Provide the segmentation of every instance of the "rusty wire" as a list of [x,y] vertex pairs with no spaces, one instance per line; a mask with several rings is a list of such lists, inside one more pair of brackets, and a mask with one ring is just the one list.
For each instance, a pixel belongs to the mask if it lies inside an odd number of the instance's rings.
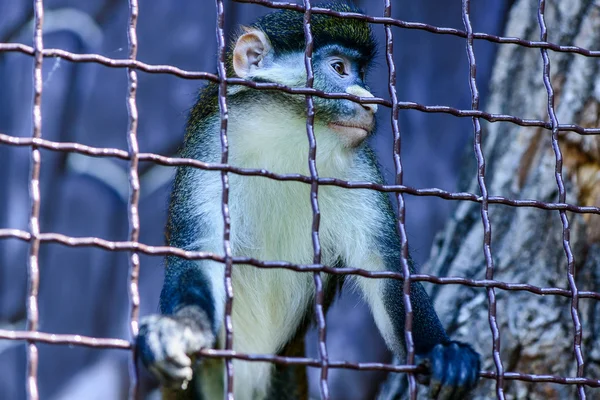
[[[493,279],[494,271],[494,265],[491,247],[492,229],[488,211],[489,199],[485,176],[485,158],[482,147],[482,133],[480,121],[478,117],[473,117],[474,141],[474,150],[477,161],[477,179],[481,195],[481,220],[484,228],[483,245],[486,267],[486,279]],[[496,300],[495,287],[486,288],[488,300],[488,317],[490,328],[492,333],[493,355],[494,362],[496,369],[496,395],[499,400],[505,399],[503,386],[504,374],[504,369],[500,353],[500,333],[496,318]],[[467,32],[467,53],[469,64],[469,82],[471,93],[472,109],[476,111],[479,107],[479,93],[476,81],[476,60],[473,45],[473,35],[470,17],[470,0],[462,0],[462,12],[463,22]]]
[[[131,68],[150,73],[159,73],[168,74],[187,79],[209,80],[215,82],[221,82],[216,74],[194,71],[186,71],[171,65],[153,65],[135,60],[112,59],[98,54],[76,54],[60,49],[44,49],[42,53],[44,57],[56,57],[75,62],[92,62],[114,68]],[[405,101],[398,101],[398,108],[416,110],[428,113],[443,113],[466,118],[479,117],[491,122],[509,122],[526,127],[539,127],[552,131],[552,123],[541,120],[533,119],[504,114],[494,114],[479,110],[463,110],[448,106],[433,106]],[[305,88],[292,88],[274,83],[251,82],[238,78],[226,78],[227,83],[246,86],[259,90],[279,90],[293,94],[309,94],[324,98],[345,99],[366,104],[380,104],[387,107],[391,107],[391,103],[383,98],[363,98],[345,93],[326,93],[317,89]],[[576,124],[558,124],[558,131],[571,131],[583,135],[595,135],[600,134],[600,128],[585,128]],[[18,43],[1,43],[0,51],[11,52],[18,52],[29,55],[34,55],[34,49],[30,46]],[[550,46],[534,45],[539,42],[525,42],[524,47],[539,48],[554,48]],[[482,39],[482,33],[478,34],[474,33],[472,37]],[[600,57],[599,52],[592,52],[589,56]],[[463,36],[457,33],[456,36]]]
[[[391,18],[391,0],[384,0],[384,17],[376,17],[312,7],[310,1],[305,0],[303,5],[265,0],[235,0],[244,3],[253,3],[272,8],[291,9],[304,13],[306,45],[305,62],[307,80],[305,88],[290,88],[278,84],[249,82],[239,78],[226,78],[225,61],[224,9],[222,0],[216,0],[218,53],[217,74],[185,70],[169,65],[152,65],[136,60],[137,46],[136,26],[138,13],[137,0],[130,0],[128,29],[129,59],[114,59],[96,54],[76,54],[60,49],[43,49],[43,0],[34,0],[34,22],[33,47],[18,43],[0,43],[0,52],[20,52],[34,57],[33,82],[33,131],[31,137],[17,137],[0,133],[0,144],[29,147],[31,152],[30,200],[29,231],[1,228],[0,239],[15,238],[29,243],[27,315],[27,331],[0,330],[0,339],[27,341],[28,360],[26,390],[29,399],[38,399],[37,369],[38,365],[37,344],[41,343],[134,351],[133,341],[42,332],[38,331],[39,248],[42,243],[56,243],[73,247],[94,247],[112,251],[124,251],[130,254],[129,290],[130,302],[130,331],[133,338],[137,335],[139,306],[139,254],[176,256],[188,259],[208,259],[225,264],[226,305],[225,310],[226,346],[223,350],[209,349],[200,351],[204,357],[225,359],[227,372],[226,397],[233,399],[233,359],[289,365],[302,365],[321,369],[320,384],[321,398],[329,399],[327,376],[329,368],[342,368],[358,370],[381,370],[408,374],[410,397],[416,398],[415,374],[421,370],[413,365],[412,318],[410,299],[410,281],[420,281],[443,285],[452,284],[483,288],[487,291],[489,323],[493,340],[493,355],[496,371],[480,371],[480,377],[496,380],[496,398],[504,399],[504,381],[546,382],[577,386],[579,398],[586,398],[584,387],[600,387],[600,380],[584,377],[584,364],[581,347],[582,331],[578,308],[579,298],[600,300],[600,292],[578,291],[574,276],[574,257],[571,249],[569,221],[565,212],[600,214],[600,207],[567,204],[562,172],[562,154],[558,142],[559,132],[571,131],[583,135],[600,135],[600,128],[586,128],[573,124],[560,124],[554,111],[554,91],[551,83],[548,50],[572,53],[588,57],[600,57],[600,51],[548,42],[544,16],[545,0],[539,0],[538,15],[540,42],[471,31],[470,0],[462,0],[462,14],[465,30],[441,27]],[[39,185],[41,162],[40,149],[77,153],[97,157],[112,157],[129,161],[130,196],[128,201],[129,241],[110,241],[95,237],[71,237],[56,233],[40,231],[39,220],[41,203]],[[261,354],[244,354],[233,351],[233,331],[231,317],[233,294],[231,272],[234,264],[246,264],[265,269],[276,268],[313,273],[315,286],[315,313],[318,329],[319,359]],[[77,143],[55,142],[43,138],[41,117],[42,63],[44,57],[56,57],[75,62],[92,62],[112,68],[126,68],[128,75],[128,150],[92,147]],[[140,162],[150,162],[167,166],[192,166],[203,169],[221,171],[223,190],[222,203],[224,256],[208,252],[194,252],[168,246],[150,246],[139,242],[139,186],[138,167]],[[406,322],[407,364],[357,363],[329,360],[325,343],[326,327],[323,305],[323,282],[320,273],[336,275],[354,275],[376,279],[395,279],[403,282]],[[297,264],[286,262],[267,262],[247,257],[232,257],[229,241],[228,173],[310,184],[310,199],[313,213],[312,238],[314,255],[312,264]],[[140,152],[137,139],[138,117],[136,99],[138,72],[170,74],[185,79],[202,79],[219,83],[219,101],[222,153],[220,164]],[[239,168],[228,164],[226,85],[244,85],[259,90],[278,90],[306,96],[309,176],[298,174],[278,174],[262,169]],[[368,189],[394,193],[398,204],[398,225],[402,248],[402,273],[351,268],[335,268],[321,264],[318,193],[319,185],[330,185],[353,189]],[[315,162],[317,147],[313,129],[314,117],[313,96],[350,100],[355,102],[379,104],[392,109],[391,121],[394,141],[395,185],[342,180],[334,177],[319,177]],[[496,290],[525,291],[540,295],[554,295],[570,298],[574,333],[574,350],[577,366],[576,377],[528,374],[505,371],[500,356],[500,333],[496,320],[496,294]],[[486,263],[485,279],[478,280],[461,277],[439,277],[426,274],[409,274],[405,220],[404,194],[481,203],[481,222],[484,228],[483,247]],[[383,24],[385,28],[390,100],[379,98],[363,98],[343,93],[326,93],[313,88],[312,58],[313,44],[309,19],[315,13],[363,20],[375,24]],[[436,188],[412,188],[402,183],[403,168],[400,156],[401,137],[398,122],[399,111],[409,109],[430,113],[443,113],[473,119],[474,150],[477,161],[477,177],[480,193],[450,192]],[[491,225],[488,214],[489,204],[517,207],[530,207],[559,212],[563,230],[563,245],[568,264],[567,273],[569,289],[495,281],[491,242]],[[431,106],[397,100],[394,69],[392,27],[422,30],[436,34],[451,35],[466,39],[472,109],[464,110],[446,106]],[[481,144],[481,119],[491,122],[503,121],[526,127],[539,127],[552,132],[552,145],[555,156],[555,176],[559,193],[558,202],[543,202],[532,199],[513,199],[490,195],[486,187],[485,162]],[[543,79],[548,95],[548,121],[503,114],[492,114],[479,109],[479,96],[476,80],[476,61],[473,46],[474,39],[540,49],[543,65]],[[137,370],[133,361],[130,365],[130,398],[135,398],[137,391]]]
[[[575,262],[570,242],[570,224],[565,210],[559,211],[562,225],[563,237],[563,246],[568,265],[567,270],[567,276],[571,293],[571,313],[574,329],[574,349],[577,365],[577,377],[582,377],[584,373],[584,361],[581,347],[582,337],[582,325],[580,321],[578,307],[579,295],[575,280]],[[550,62],[546,48],[541,48],[540,50],[543,63],[543,81],[547,91],[548,96],[547,107],[548,115],[552,124],[552,146],[555,157],[555,177],[559,193],[559,201],[564,201],[566,198],[566,190],[564,184],[562,173],[563,160],[561,150],[558,141],[558,120],[554,108],[554,92],[550,77]],[[539,0],[538,15],[538,20],[540,28],[540,37],[543,41],[547,40],[547,29],[545,21],[545,0]],[[577,384],[579,399],[585,399],[586,395],[583,385]]]
[[[311,180],[310,197],[312,216],[311,234],[313,249],[313,263],[320,264],[321,260],[321,247],[319,234],[320,220],[320,212],[318,200],[318,173],[316,161],[317,144],[314,132],[314,119],[315,113],[312,95],[306,94],[306,128],[309,148],[308,157],[308,166]],[[323,283],[320,271],[313,271],[315,290],[315,319],[317,324],[318,336],[319,365],[321,370],[320,379],[320,389],[321,399],[329,400],[328,369],[329,363],[326,342],[326,324],[324,308],[324,292]],[[311,5],[310,0],[304,0],[304,16],[303,20],[305,40],[306,41],[304,59],[307,77],[306,85],[310,90],[313,86],[314,78],[312,66],[312,55],[314,48],[313,36],[311,30]]]
[[[29,220],[29,227],[31,235],[29,257],[27,311],[27,326],[30,333],[37,332],[39,324],[39,314],[38,305],[39,283],[40,274],[39,269],[40,229],[39,221],[41,204],[40,191],[41,150],[35,145],[31,145],[31,176],[29,186],[31,202],[31,210]],[[33,98],[32,115],[33,127],[32,138],[37,139],[42,138],[42,109],[41,105],[43,84],[42,78],[43,50],[43,38],[42,29],[44,13],[43,6],[43,0],[34,0],[34,28],[33,41],[35,49],[34,56],[33,87]],[[28,339],[27,376],[26,388],[28,397],[32,400],[37,400],[39,396],[37,380],[38,366],[38,353],[37,342]]]
[[[397,224],[398,231],[401,242],[401,264],[402,274],[405,278],[403,284],[403,302],[405,310],[405,331],[404,338],[406,349],[406,363],[410,365],[414,363],[415,352],[412,334],[412,323],[413,316],[410,292],[411,275],[408,260],[408,240],[405,225],[405,206],[403,192],[395,192],[398,213]],[[393,46],[394,42],[390,24],[385,24],[386,50],[386,61],[388,68],[388,89],[392,102],[391,122],[393,137],[393,156],[396,175],[395,184],[400,186],[403,182],[403,167],[401,159],[401,139],[399,123],[399,113],[398,100],[396,88],[396,75],[395,64],[393,58]],[[415,374],[408,372],[409,396],[411,400],[416,400],[417,394],[417,388]],[[385,0],[384,5],[384,14],[387,18],[391,16],[391,0]]]
[[[129,117],[127,139],[130,158],[129,169],[129,179],[130,195],[128,199],[129,238],[133,242],[139,241],[140,228],[139,207],[140,183],[138,171],[139,159],[139,146],[137,136],[138,120],[137,99],[137,71],[131,68],[127,68],[128,82],[127,108]],[[139,287],[140,262],[138,253],[133,249],[130,254],[129,283],[128,288],[130,304],[130,332],[132,341],[138,335],[139,327],[138,323],[140,302]],[[129,0],[129,24],[127,33],[129,46],[129,59],[134,61],[137,56],[137,33],[138,5],[137,0]],[[130,365],[130,391],[129,395],[131,399],[137,398],[138,378],[137,366],[134,353],[131,358]]]
[[[225,266],[224,279],[225,295],[226,295],[224,323],[225,329],[225,350],[232,350],[234,337],[233,332],[233,323],[232,316],[233,298],[232,265],[233,267],[230,240],[230,220],[228,200],[229,200],[229,179],[227,170],[221,170],[222,196],[223,240],[224,261]],[[216,0],[217,16],[217,25],[216,32],[218,48],[218,59],[217,66],[218,74],[220,78],[218,92],[218,98],[220,118],[221,123],[220,128],[220,136],[222,153],[221,158],[221,163],[228,164],[229,148],[227,132],[228,118],[228,111],[226,95],[227,91],[226,72],[225,64],[226,58],[226,44],[224,32],[225,19],[223,0]],[[234,378],[233,362],[232,358],[225,358],[226,376],[226,399],[233,400]]]

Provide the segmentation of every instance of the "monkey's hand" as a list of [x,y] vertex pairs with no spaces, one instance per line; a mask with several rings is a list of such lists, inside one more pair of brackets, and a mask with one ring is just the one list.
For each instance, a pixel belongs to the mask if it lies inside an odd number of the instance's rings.
[[429,374],[425,375],[417,375],[417,379],[420,383],[429,384],[429,395],[431,399],[444,400],[462,400],[477,383],[480,366],[480,356],[469,345],[455,341],[438,344],[426,354],[415,355],[415,363],[419,366],[423,366],[428,369]]
[[192,306],[187,306],[174,315],[151,315],[142,319],[138,336],[136,342],[138,352],[144,364],[164,385],[176,387],[180,387],[185,390],[192,378],[193,372],[190,355],[203,348],[213,346],[214,336],[205,316],[199,308]]

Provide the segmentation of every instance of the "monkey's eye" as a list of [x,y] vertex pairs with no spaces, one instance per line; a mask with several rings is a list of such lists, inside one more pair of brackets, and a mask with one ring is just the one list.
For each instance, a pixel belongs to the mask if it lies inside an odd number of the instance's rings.
[[341,61],[335,61],[331,63],[331,66],[338,75],[343,76],[347,76],[348,74],[347,75],[345,64]]

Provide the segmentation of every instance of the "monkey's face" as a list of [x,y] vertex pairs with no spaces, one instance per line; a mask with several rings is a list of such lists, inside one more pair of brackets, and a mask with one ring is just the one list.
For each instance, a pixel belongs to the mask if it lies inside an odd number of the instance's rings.
[[[320,89],[326,92],[346,93],[361,97],[374,97],[369,91],[365,84],[366,66],[361,64],[361,57],[357,51],[336,45],[328,45],[316,51],[313,60],[313,67],[315,79],[314,84],[315,88]],[[377,104],[360,104],[349,100],[329,99],[314,97],[315,111],[315,116],[317,120],[325,124],[349,147],[354,147],[360,144],[374,130],[375,124],[374,115],[377,111]]]
[[[251,80],[277,83],[292,87],[305,87],[307,78],[303,51],[278,53],[272,48],[270,40],[262,31],[252,28],[246,28],[244,33],[237,40],[233,53],[232,61],[234,72],[240,77]],[[361,97],[374,97],[366,87],[365,78],[368,60],[358,50],[337,44],[329,44],[317,48],[313,54],[312,65],[314,77],[314,88],[331,93],[346,93]],[[377,104],[360,104],[349,100],[339,99],[330,99],[314,96],[315,120],[315,132],[336,136],[345,147],[357,147],[374,129]],[[305,96],[270,92],[270,96],[283,104],[276,104],[278,109],[285,107],[293,112],[295,117],[305,119],[306,107]],[[238,92],[246,89],[238,87]]]

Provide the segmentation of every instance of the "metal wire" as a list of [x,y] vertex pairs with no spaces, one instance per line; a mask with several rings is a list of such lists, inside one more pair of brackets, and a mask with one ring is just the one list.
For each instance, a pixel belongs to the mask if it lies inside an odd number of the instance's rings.
[[[229,179],[227,170],[221,170],[222,194],[222,206],[221,210],[223,219],[223,245],[224,257],[223,261],[225,265],[224,277],[225,295],[226,299],[225,306],[224,324],[225,328],[225,350],[232,350],[234,337],[233,332],[233,327],[232,310],[233,306],[232,257],[230,242],[230,218],[228,200],[229,202]],[[220,118],[220,134],[222,155],[221,156],[221,162],[227,165],[229,153],[229,148],[227,132],[228,119],[227,94],[227,83],[225,79],[226,75],[226,69],[225,65],[226,55],[226,41],[224,35],[225,18],[224,13],[224,6],[222,0],[216,0],[217,20],[217,25],[216,32],[218,48],[218,58],[217,67],[219,78],[218,98]],[[225,358],[226,376],[226,399],[233,400],[234,380],[233,360],[230,358]]]
[[[140,226],[139,211],[140,184],[138,171],[139,157],[139,147],[137,138],[138,114],[136,98],[137,90],[137,71],[128,67],[128,86],[127,107],[129,118],[127,139],[130,158],[129,169],[130,194],[128,202],[129,236],[132,242],[139,241]],[[132,342],[138,334],[139,326],[138,322],[139,318],[140,297],[139,292],[139,282],[140,264],[139,255],[135,250],[130,253],[129,284],[128,288],[130,303],[130,330]],[[129,0],[129,24],[128,28],[129,60],[135,60],[137,53],[137,33],[138,5],[137,0]],[[130,365],[130,387],[129,398],[133,400],[137,399],[138,379],[138,374],[135,354],[132,354]]]
[[[220,82],[219,76],[206,72],[188,71],[169,65],[153,65],[135,60],[112,59],[98,54],[76,54],[60,49],[44,49],[42,53],[44,57],[56,57],[75,62],[92,62],[113,68],[131,68],[149,73],[163,73],[187,79],[209,80],[215,82]],[[494,114],[479,110],[463,110],[448,106],[429,106],[413,102],[399,101],[398,108],[416,110],[428,113],[443,113],[466,118],[479,117],[491,122],[508,122],[527,127],[539,127],[549,130],[553,129],[551,123],[542,120],[523,118],[517,116],[504,114]],[[233,85],[241,85],[260,90],[280,90],[287,93],[296,94],[309,94],[318,97],[349,100],[364,104],[379,104],[390,108],[392,103],[382,98],[363,98],[345,93],[326,93],[317,89],[305,88],[292,88],[279,84],[254,82],[246,81],[240,78],[226,78],[227,83]],[[600,128],[585,128],[576,124],[558,124],[558,131],[571,131],[583,135],[600,135]],[[11,52],[18,52],[29,55],[34,55],[34,48],[23,44],[7,43],[0,43],[0,51]],[[543,46],[528,45],[527,47],[548,48]],[[590,56],[596,57],[600,56],[593,51]],[[423,24],[430,28],[435,28],[431,25]],[[477,38],[475,32],[472,37]]]
[[[571,293],[571,313],[574,329],[574,349],[577,365],[577,377],[582,377],[584,372],[584,362],[581,348],[582,336],[582,327],[579,316],[578,305],[579,295],[575,280],[575,262],[570,242],[570,231],[569,220],[564,210],[559,211],[562,225],[563,235],[563,246],[568,263],[567,270],[567,276]],[[550,78],[550,61],[547,53],[547,49],[540,49],[543,63],[543,79],[548,95],[547,110],[552,126],[552,146],[555,156],[555,177],[559,193],[559,201],[565,201],[566,197],[566,191],[562,175],[562,167],[563,163],[562,154],[558,141],[558,120],[554,108],[554,92]],[[538,10],[538,20],[540,28],[540,37],[543,42],[547,39],[547,31],[544,14],[545,10],[545,0],[540,0]],[[580,399],[586,399],[586,394],[583,385],[577,385],[578,393]]]
[[[402,274],[405,278],[403,284],[403,302],[405,310],[405,333],[404,338],[406,350],[406,363],[410,365],[414,364],[415,349],[412,334],[412,322],[413,315],[410,292],[411,275],[408,262],[408,240],[405,225],[405,204],[402,192],[396,192],[397,210],[398,214],[397,223],[398,231],[401,242],[401,262]],[[401,158],[401,139],[399,123],[399,114],[398,99],[396,89],[396,74],[395,65],[393,57],[393,37],[390,24],[385,24],[386,50],[386,61],[388,68],[388,89],[392,102],[391,122],[393,137],[393,157],[396,174],[395,179],[396,186],[403,184],[403,168]],[[416,380],[414,374],[408,372],[409,394],[410,400],[416,400],[417,394],[417,389]],[[384,5],[384,15],[387,17],[391,16],[391,4],[390,0],[385,0]]]
[[[482,148],[482,134],[480,121],[478,117],[473,117],[474,141],[474,150],[477,160],[477,179],[482,198],[481,205],[481,218],[484,230],[483,245],[483,249],[486,265],[486,279],[493,279],[494,269],[491,246],[492,230],[488,212],[489,198],[485,176],[485,158]],[[498,325],[496,319],[496,296],[494,287],[486,288],[488,300],[488,317],[490,328],[492,333],[493,349],[493,357],[496,368],[496,395],[498,399],[504,399],[504,390],[503,386],[504,374],[504,370],[500,354],[500,334]],[[475,110],[479,108],[479,93],[476,81],[476,61],[473,46],[473,35],[470,17],[470,0],[462,0],[462,17],[467,33],[467,41],[466,45],[469,64],[469,83],[471,92],[472,108]]]
[[[548,42],[545,21],[545,0],[539,0],[538,14],[540,41],[473,32],[470,17],[470,0],[462,0],[463,30],[395,19],[391,17],[391,0],[384,0],[384,17],[375,17],[314,7],[306,0],[303,5],[265,0],[235,0],[274,8],[295,10],[304,13],[306,88],[290,88],[278,84],[249,82],[239,78],[226,78],[225,59],[224,8],[222,0],[216,0],[218,57],[217,74],[185,70],[169,65],[152,65],[136,60],[137,46],[136,26],[138,14],[137,0],[129,0],[129,59],[114,59],[96,54],[76,54],[60,49],[44,49],[42,36],[43,0],[34,0],[34,46],[17,43],[0,43],[0,52],[18,52],[34,56],[32,137],[17,137],[0,133],[0,144],[29,147],[31,151],[30,201],[29,230],[0,229],[0,239],[15,238],[29,243],[27,318],[27,331],[0,330],[0,339],[27,341],[28,358],[26,387],[28,399],[38,400],[38,343],[93,347],[91,348],[133,350],[133,342],[115,338],[101,338],[40,332],[38,322],[39,250],[41,243],[57,243],[72,247],[89,247],[129,252],[130,331],[133,338],[137,335],[139,306],[139,254],[163,256],[172,255],[187,259],[208,259],[225,264],[225,350],[206,349],[199,352],[203,357],[225,359],[227,373],[226,396],[233,400],[233,359],[320,368],[320,392],[323,400],[330,397],[327,379],[329,369],[380,370],[408,374],[411,399],[417,398],[414,374],[421,370],[413,365],[412,312],[410,301],[410,283],[418,281],[444,285],[457,284],[487,290],[489,323],[492,334],[495,371],[480,371],[481,378],[496,380],[496,398],[504,399],[504,381],[543,382],[576,386],[580,400],[586,398],[584,387],[600,387],[600,379],[584,377],[584,362],[581,349],[582,331],[578,308],[579,298],[600,300],[600,292],[579,291],[575,282],[574,256],[571,248],[568,212],[600,215],[600,208],[567,203],[562,170],[562,155],[557,135],[565,130],[583,135],[599,135],[600,128],[586,128],[573,124],[559,124],[554,107],[554,91],[551,83],[548,51],[571,53],[587,57],[600,57],[600,51]],[[76,153],[97,157],[112,157],[129,161],[130,198],[128,202],[129,236],[127,241],[110,241],[96,237],[73,237],[51,232],[42,233],[39,223],[41,200],[39,186],[41,163],[40,149]],[[242,354],[233,350],[232,306],[233,302],[232,269],[235,264],[246,264],[265,269],[276,268],[313,273],[315,286],[315,314],[318,330],[319,359],[303,357],[285,357],[268,354]],[[128,75],[127,105],[129,117],[127,150],[93,147],[78,143],[56,142],[42,138],[41,100],[42,92],[42,62],[45,57],[56,57],[75,62],[91,62],[113,68],[126,68]],[[192,252],[168,246],[152,246],[139,242],[140,224],[138,211],[139,189],[138,167],[140,162],[150,162],[167,166],[188,166],[221,172],[223,192],[222,201],[224,253]],[[324,297],[322,273],[334,275],[354,275],[374,279],[395,279],[403,283],[403,299],[405,303],[407,359],[406,366],[378,363],[355,363],[329,360],[326,344],[326,326],[323,304]],[[232,255],[229,241],[230,223],[228,203],[230,173],[246,176],[261,176],[280,181],[297,181],[309,185],[313,220],[311,232],[314,253],[312,264],[297,264],[286,262],[270,262]],[[136,99],[138,71],[173,75],[185,79],[201,79],[219,83],[222,155],[220,164],[140,152],[137,139],[138,117]],[[306,96],[309,176],[298,174],[280,174],[261,169],[239,168],[228,164],[227,116],[226,85],[243,85],[259,90],[277,90]],[[354,268],[335,268],[321,264],[318,192],[319,186],[336,186],[352,189],[368,189],[394,193],[398,203],[398,226],[402,248],[402,272],[377,272]],[[314,134],[314,111],[313,96],[348,100],[364,104],[378,104],[392,109],[391,122],[394,140],[395,185],[343,180],[333,177],[319,177],[316,164],[317,144]],[[574,332],[573,345],[577,366],[576,377],[527,374],[505,371],[500,356],[500,333],[496,319],[496,290],[524,291],[539,295],[552,295],[570,298]],[[484,229],[483,247],[486,263],[486,278],[478,280],[461,277],[441,277],[425,274],[409,274],[404,198],[404,194],[480,203],[482,224]],[[343,93],[327,93],[313,88],[311,16],[317,14],[357,19],[384,26],[386,37],[386,59],[388,67],[390,100],[379,98],[363,98]],[[480,194],[447,191],[436,188],[414,188],[402,184],[403,169],[400,157],[401,139],[398,117],[400,110],[416,110],[428,113],[443,113],[473,120],[474,145]],[[513,207],[530,207],[559,212],[563,230],[563,245],[568,262],[567,271],[569,289],[495,281],[492,253],[492,231],[488,213],[490,203]],[[457,36],[466,39],[471,95],[471,109],[466,110],[445,106],[435,106],[399,101],[396,95],[392,27],[421,30],[436,34]],[[533,199],[512,199],[488,194],[485,176],[485,160],[482,149],[481,119],[491,122],[508,122],[521,126],[539,127],[551,131],[555,162],[555,176],[559,193],[558,202],[543,202]],[[493,114],[479,109],[479,96],[476,80],[476,61],[473,45],[475,40],[540,49],[543,65],[543,79],[548,95],[548,121],[503,114]],[[137,396],[137,370],[133,361],[130,365],[131,399]]]
[[[38,330],[39,320],[38,300],[40,275],[39,268],[40,228],[39,222],[41,201],[40,187],[41,153],[37,145],[31,145],[31,176],[29,185],[31,204],[31,210],[29,219],[30,239],[28,278],[27,315],[27,326],[30,333]],[[42,79],[43,49],[43,0],[34,0],[34,27],[33,42],[34,46],[33,97],[32,115],[33,127],[32,138],[39,139],[42,135],[42,95],[43,83]],[[36,341],[29,340],[27,346],[28,351],[27,364],[27,383],[26,388],[28,398],[32,400],[40,399],[37,381],[38,365],[38,350]]]
[[[317,153],[317,144],[314,132],[314,118],[315,114],[313,98],[309,93],[306,97],[306,127],[309,147],[308,158],[308,166],[311,178],[310,198],[312,214],[312,230],[311,234],[313,247],[313,263],[320,264],[321,260],[321,248],[319,235],[320,219],[320,214],[318,198],[318,175],[316,159]],[[313,275],[315,287],[315,316],[318,332],[318,347],[321,372],[320,379],[320,393],[322,399],[329,399],[329,388],[327,380],[328,374],[328,356],[326,342],[326,323],[323,305],[324,299],[323,281],[319,271],[315,271]],[[309,0],[304,0],[304,17],[303,22],[306,45],[304,59],[307,76],[306,83],[307,88],[312,88],[314,81],[314,76],[312,66],[312,55],[314,47],[313,38],[311,30],[311,4]]]

